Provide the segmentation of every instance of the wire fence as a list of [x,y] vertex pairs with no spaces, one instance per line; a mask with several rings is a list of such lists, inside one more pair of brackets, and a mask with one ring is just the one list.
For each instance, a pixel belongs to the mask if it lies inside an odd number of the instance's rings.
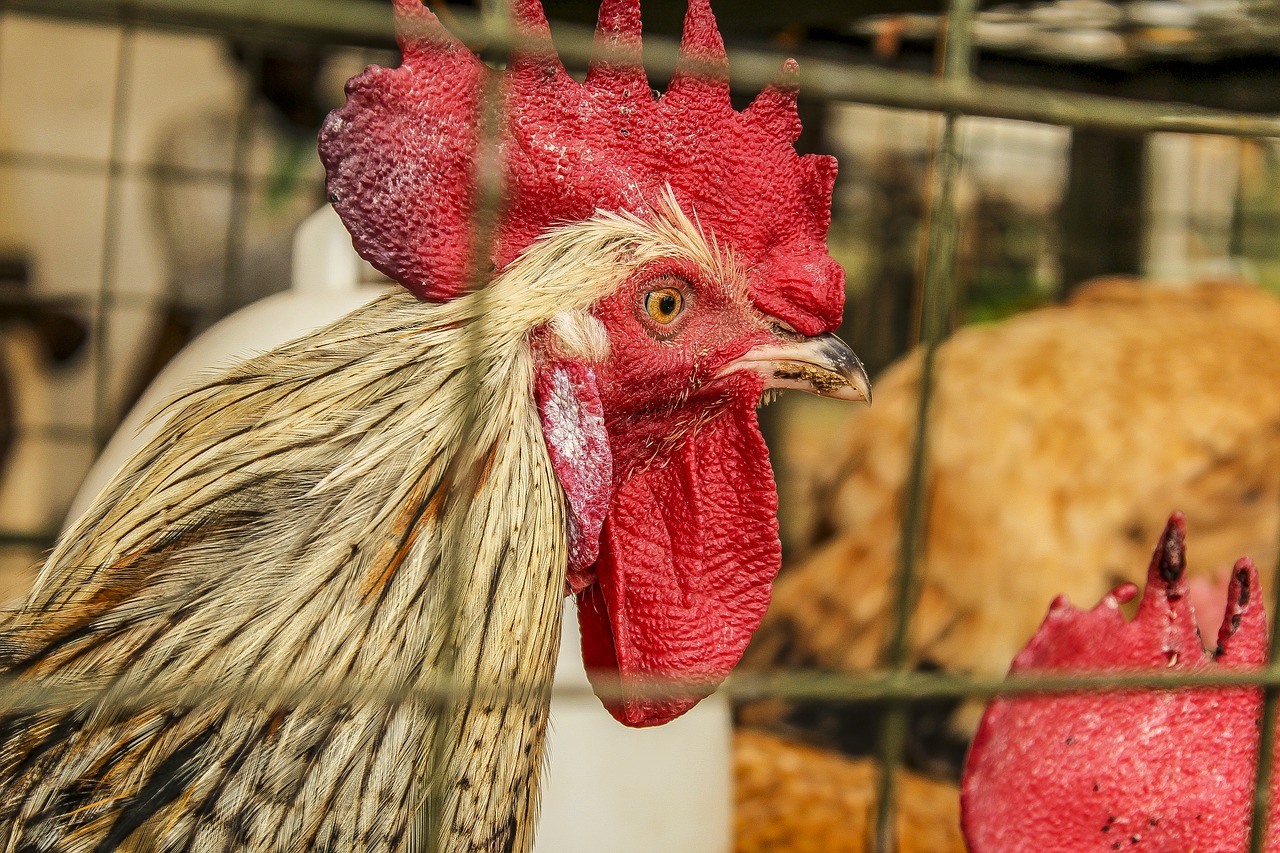
[[[278,42],[322,47],[360,61],[382,57],[393,45],[390,4],[316,0],[264,3],[247,0],[6,0],[0,13],[14,19],[107,25],[117,34],[104,42],[111,73],[102,156],[69,147],[0,146],[0,173],[105,177],[96,236],[96,281],[87,294],[92,353],[84,374],[61,399],[78,399],[88,416],[23,427],[54,441],[54,453],[84,447],[82,468],[117,426],[129,397],[122,375],[114,371],[127,331],[121,311],[155,308],[161,297],[129,287],[129,257],[120,250],[130,224],[129,197],[143,185],[218,188],[222,207],[216,313],[223,314],[255,295],[245,284],[255,204],[272,189],[273,177],[254,164],[263,51]],[[1031,691],[1078,691],[1144,686],[1262,686],[1265,700],[1251,849],[1263,850],[1280,679],[1280,660],[1263,671],[991,679],[915,671],[908,644],[920,589],[920,569],[927,524],[931,418],[938,376],[937,351],[953,326],[960,294],[962,186],[966,171],[961,126],[968,117],[1013,119],[1069,128],[1098,128],[1143,134],[1178,133],[1238,137],[1267,144],[1280,136],[1280,117],[989,83],[974,77],[972,31],[976,1],[950,0],[938,74],[901,71],[789,52],[730,45],[729,56],[734,92],[754,93],[773,81],[783,58],[797,54],[803,72],[802,97],[813,103],[847,103],[936,112],[942,117],[929,151],[916,326],[922,350],[919,393],[901,516],[900,551],[891,590],[893,618],[883,669],[854,675],[802,671],[736,674],[723,689],[734,699],[888,702],[877,751],[880,762],[876,843],[879,850],[896,850],[893,816],[911,703],[933,698],[968,699]],[[137,157],[128,128],[138,100],[136,81],[139,38],[156,31],[219,36],[242,44],[245,69],[225,159],[216,167],[192,161],[160,163]],[[499,65],[517,44],[502,4],[493,4],[483,14],[452,8],[450,25],[489,62]],[[420,698],[444,704],[490,695],[519,695],[511,684],[480,685],[462,680],[447,665]],[[554,24],[556,48],[569,67],[584,68],[596,49],[592,28]],[[75,700],[74,689],[15,683],[4,686],[11,708]],[[678,41],[646,35],[644,63],[655,80],[668,77],[680,61]],[[489,242],[504,194],[499,180],[483,180],[475,225],[481,246]],[[25,555],[52,540],[51,513],[32,526],[0,532]],[[482,130],[482,162],[494,163],[499,115],[489,108]],[[321,182],[311,173],[300,176],[290,192],[314,200]],[[29,84],[2,79],[22,70],[0,63],[0,116],[6,116],[2,94]],[[362,685],[359,697],[399,699],[391,685]],[[194,702],[215,685],[194,685],[173,702]],[[467,554],[445,551],[460,579]],[[1271,614],[1280,613],[1279,587],[1272,590]],[[471,280],[481,286],[489,272],[477,268]],[[1209,220],[1203,227],[1221,230],[1232,225]],[[498,177],[502,170],[488,167],[481,176]],[[475,429],[477,413],[470,413],[467,430]],[[13,47],[0,39],[0,57]],[[670,686],[655,684],[652,689],[661,696]],[[51,505],[69,503],[63,493]],[[441,814],[438,804],[424,814]]]

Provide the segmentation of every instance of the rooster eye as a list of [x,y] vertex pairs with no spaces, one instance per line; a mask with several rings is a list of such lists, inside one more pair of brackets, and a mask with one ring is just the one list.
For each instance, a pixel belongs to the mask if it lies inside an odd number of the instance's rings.
[[680,314],[683,309],[684,298],[681,291],[673,287],[665,287],[648,292],[644,298],[644,306],[649,316],[656,322],[663,325],[667,325],[673,322]]

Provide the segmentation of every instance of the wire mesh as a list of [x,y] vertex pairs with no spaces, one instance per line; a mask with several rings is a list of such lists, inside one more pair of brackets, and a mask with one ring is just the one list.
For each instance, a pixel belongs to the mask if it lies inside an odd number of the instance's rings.
[[[963,117],[980,116],[1146,133],[1200,133],[1268,142],[1280,134],[1280,118],[989,83],[974,78],[970,66],[973,0],[951,0],[941,74],[918,74],[801,56],[806,99],[940,112],[943,118],[930,164],[918,321],[923,363],[893,594],[894,603],[886,669],[854,676],[809,672],[734,675],[724,689],[733,698],[889,701],[878,750],[881,766],[875,837],[877,850],[896,849],[892,830],[896,796],[895,774],[903,762],[905,713],[910,703],[929,698],[981,698],[1030,691],[1102,689],[1133,686],[1263,686],[1266,700],[1255,791],[1252,849],[1262,851],[1280,682],[1280,662],[1259,673],[1213,672],[1168,676],[1027,677],[1006,681],[911,671],[908,646],[927,518],[930,408],[937,380],[936,352],[952,325],[960,294],[957,272],[962,232],[959,194],[965,169],[959,128]],[[106,175],[97,282],[92,294],[91,416],[71,434],[96,448],[106,441],[123,411],[109,369],[116,354],[112,310],[133,303],[119,285],[123,273],[119,248],[128,180],[197,181],[224,184],[229,194],[221,265],[220,314],[240,304],[253,199],[265,180],[252,167],[256,121],[253,72],[242,82],[229,164],[224,168],[139,162],[128,155],[128,136],[138,34],[158,27],[244,37],[251,57],[273,39],[355,48],[385,48],[391,44],[391,18],[381,6],[317,0],[259,5],[209,0],[136,0],[126,3],[89,3],[66,0],[12,0],[0,6],[0,13],[118,26],[111,61],[107,143],[104,157],[4,148],[0,153],[0,169]],[[464,40],[486,45],[485,59],[499,65],[514,43],[503,3],[480,15],[454,10]],[[734,89],[752,93],[772,81],[784,56],[776,50],[730,49]],[[490,688],[508,697],[519,685],[481,685],[461,679],[446,665],[429,700],[446,708],[462,698],[473,702]],[[593,32],[580,26],[557,27],[557,47],[567,63],[583,66],[594,49]],[[476,229],[481,245],[489,241],[504,189],[498,181],[482,183]],[[656,76],[669,75],[679,60],[676,42],[648,37],[645,62]],[[47,687],[12,684],[5,688],[15,706],[71,699]],[[488,91],[482,136],[490,160],[496,156],[496,92]],[[439,792],[428,787],[422,837],[435,838],[431,815],[440,814]],[[48,543],[52,530],[5,531],[16,540]],[[463,577],[467,555],[453,551],[453,577]],[[1221,232],[1233,223],[1209,220],[1198,230]],[[367,684],[360,695],[384,696],[386,688]],[[1280,612],[1280,591],[1273,590],[1272,613]],[[489,271],[473,270],[473,282],[483,283]],[[194,694],[174,701],[196,701],[202,686],[194,685]],[[671,686],[656,684],[655,695],[664,695]],[[319,188],[313,179],[303,191]]]

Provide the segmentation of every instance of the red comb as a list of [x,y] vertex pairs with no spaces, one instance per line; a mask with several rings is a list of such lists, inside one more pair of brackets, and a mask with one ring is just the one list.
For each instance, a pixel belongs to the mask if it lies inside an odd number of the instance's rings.
[[756,306],[811,335],[837,326],[843,303],[843,272],[825,250],[835,165],[833,157],[799,156],[792,146],[800,131],[794,61],[741,113],[730,105],[725,50],[707,0],[691,0],[685,22],[681,63],[666,94],[655,98],[640,62],[639,0],[603,0],[596,43],[609,51],[592,62],[584,84],[569,77],[551,46],[546,19],[538,0],[517,0],[511,5],[516,26],[527,41],[504,72],[492,72],[450,35],[418,0],[394,0],[403,59],[400,69],[372,67],[348,83],[346,104],[331,114],[320,134],[320,154],[327,170],[330,199],[351,231],[356,249],[377,268],[427,300],[449,300],[466,290],[471,262],[480,94],[484,74],[502,73],[503,118],[501,135],[506,195],[489,261],[500,270],[550,227],[591,217],[598,209],[647,216],[667,184],[683,208],[746,268]]
[[[962,817],[966,840],[972,853],[1041,853],[1053,850],[1245,851],[1248,841],[1262,702],[1260,688],[1235,687],[1113,691],[1000,697],[989,705],[970,750],[962,788]],[[1247,557],[1235,563],[1227,593],[1227,607],[1212,655],[1203,648],[1189,601],[1185,569],[1185,524],[1180,513],[1171,518],[1150,565],[1146,589],[1134,620],[1126,621],[1119,608],[1137,592],[1132,584],[1119,588],[1091,611],[1080,611],[1060,598],[1054,602],[1040,630],[1014,661],[1012,672],[1193,672],[1207,669],[1260,670],[1266,663],[1266,622],[1256,568]],[[1280,774],[1273,774],[1267,851],[1280,850]]]

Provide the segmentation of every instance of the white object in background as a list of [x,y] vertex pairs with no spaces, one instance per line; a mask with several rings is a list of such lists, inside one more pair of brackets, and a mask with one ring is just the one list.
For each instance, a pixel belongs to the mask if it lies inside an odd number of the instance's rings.
[[731,720],[727,699],[713,694],[675,721],[656,728],[630,729],[613,720],[591,692],[582,660],[576,610],[571,598],[566,603],[555,683],[550,712],[549,765],[544,775],[541,816],[533,853],[729,853],[732,840]]
[[152,382],[122,422],[86,476],[68,514],[68,523],[78,518],[122,465],[159,431],[159,421],[146,424],[150,415],[182,389],[191,387],[233,365],[324,326],[390,289],[386,287],[359,284],[362,261],[350,247],[350,238],[336,213],[327,205],[306,219],[296,233],[293,255],[294,276],[291,289],[259,300],[216,323],[178,353]]
[[[727,853],[731,845],[731,763],[730,715],[727,701],[717,696],[708,698],[678,720],[658,728],[631,730],[614,721],[590,693],[581,658],[576,616],[571,598],[566,604],[555,686],[568,690],[554,691],[550,716],[548,767],[545,772],[536,853]],[[181,389],[249,357],[327,325],[388,289],[359,284],[362,262],[352,249],[348,233],[332,208],[326,205],[306,220],[295,237],[292,289],[259,301],[227,317],[192,342],[169,363],[128,414],[89,473],[74,502],[69,520],[77,518],[125,461],[157,433],[158,423],[143,426],[151,413]]]

